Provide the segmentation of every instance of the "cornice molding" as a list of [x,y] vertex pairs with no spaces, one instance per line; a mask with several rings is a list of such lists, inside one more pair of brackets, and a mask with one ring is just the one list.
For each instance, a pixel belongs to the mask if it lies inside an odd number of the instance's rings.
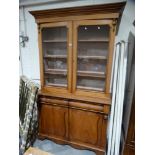
[[55,9],[47,10],[34,11],[30,11],[30,12],[35,18],[36,19],[48,18],[59,17],[71,16],[80,15],[90,15],[95,13],[96,14],[100,14],[115,13],[119,13],[121,15],[124,9],[126,2],[121,2],[119,3],[104,4],[100,5],[84,6],[68,8]]

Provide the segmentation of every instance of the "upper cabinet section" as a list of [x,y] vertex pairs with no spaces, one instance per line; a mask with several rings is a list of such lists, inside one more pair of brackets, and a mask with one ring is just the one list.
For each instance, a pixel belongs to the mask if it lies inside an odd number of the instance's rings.
[[36,17],[35,18],[38,25],[39,48],[40,52],[40,66],[41,88],[49,92],[68,94],[91,97],[94,96],[102,98],[103,97],[110,94],[110,86],[112,65],[115,35],[118,27],[118,25],[125,3],[114,3],[112,4],[100,5],[79,7],[59,9],[39,11],[35,11],[29,12]]

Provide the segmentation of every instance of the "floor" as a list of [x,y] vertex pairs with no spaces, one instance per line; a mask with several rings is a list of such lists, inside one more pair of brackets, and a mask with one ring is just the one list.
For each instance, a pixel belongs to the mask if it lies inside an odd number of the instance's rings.
[[81,150],[75,149],[68,145],[60,145],[53,142],[49,140],[44,140],[42,141],[37,139],[34,144],[33,146],[40,149],[50,153],[53,153],[55,155],[95,155],[95,153],[91,151],[85,150]]

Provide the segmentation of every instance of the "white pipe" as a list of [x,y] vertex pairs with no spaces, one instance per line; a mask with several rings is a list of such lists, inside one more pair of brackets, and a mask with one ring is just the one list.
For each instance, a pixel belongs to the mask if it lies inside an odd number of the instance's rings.
[[119,62],[118,66],[119,64],[117,72],[118,76],[118,78],[116,86],[116,96],[115,105],[114,118],[113,133],[112,140],[111,155],[114,155],[114,152],[116,144],[115,145],[117,134],[116,136],[117,132],[116,131],[117,127],[117,123],[118,123],[117,119],[119,104],[118,105],[119,97],[119,92],[120,88],[119,90],[119,85],[121,78],[120,74],[121,76],[121,68],[120,70],[122,59],[122,49],[121,51],[122,47],[122,45],[121,43],[120,50],[120,58]]
[[114,131],[115,135],[114,133],[114,138],[113,142],[114,140],[113,144],[114,142],[113,150],[112,154],[116,155],[116,149],[118,146],[118,141],[117,143],[118,135],[118,130],[120,129],[118,129],[120,121],[119,120],[120,106],[121,106],[120,103],[121,99],[122,83],[123,67],[123,60],[124,50],[122,42],[121,44],[121,56],[120,60],[119,71],[118,70],[119,74],[119,78],[117,86],[117,91],[118,89],[117,94],[116,106],[117,104],[116,109],[115,120],[114,124],[115,123]]
[[110,120],[109,125],[108,129],[109,127],[108,134],[109,132],[108,136],[109,134],[108,139],[108,150],[107,155],[110,155],[112,142],[112,135],[113,123],[114,117],[115,103],[116,95],[116,91],[117,77],[118,79],[117,75],[118,71],[117,73],[118,69],[118,63],[120,52],[120,44],[117,44],[116,47],[114,61],[114,65],[113,80],[113,84],[112,88],[113,86],[112,93],[112,104],[111,109]]
[[128,51],[125,46],[125,42],[123,42],[122,45],[123,45],[122,47],[123,53],[122,68],[122,73],[121,78],[122,76],[121,81],[122,79],[120,90],[120,97],[119,106],[118,121],[119,121],[118,124],[117,132],[116,145],[117,146],[115,150],[116,154],[117,155],[119,155],[120,143],[121,129],[122,123],[123,107],[124,102],[125,86],[126,75],[127,59],[127,51]]

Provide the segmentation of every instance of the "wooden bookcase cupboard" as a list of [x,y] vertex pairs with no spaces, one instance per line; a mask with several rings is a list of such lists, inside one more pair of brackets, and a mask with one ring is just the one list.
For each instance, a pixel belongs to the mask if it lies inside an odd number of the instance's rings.
[[39,138],[48,138],[58,143],[71,145],[74,147],[82,149],[88,149],[94,151],[97,155],[104,154],[106,143],[106,136],[108,116],[109,115],[111,102],[110,87],[112,63],[114,46],[114,41],[116,32],[122,11],[126,3],[115,3],[112,4],[89,6],[69,8],[49,10],[39,11],[32,11],[30,12],[35,18],[38,25],[38,35],[40,55],[40,65],[41,87],[38,103],[39,107]]

